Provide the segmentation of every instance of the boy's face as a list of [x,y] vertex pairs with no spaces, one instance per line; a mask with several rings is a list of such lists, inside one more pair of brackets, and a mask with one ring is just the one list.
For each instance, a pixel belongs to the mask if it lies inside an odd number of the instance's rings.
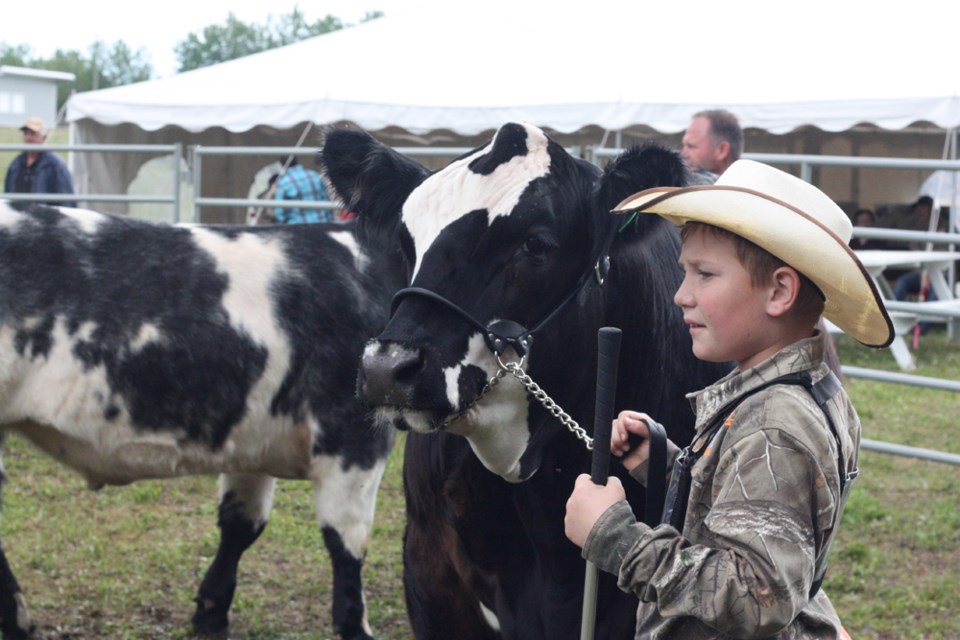
[[734,242],[730,239],[701,230],[685,238],[680,255],[680,263],[684,273],[684,279],[674,298],[674,302],[681,308],[693,342],[693,354],[701,360],[713,362],[736,361],[741,371],[754,366],[781,349],[775,329],[767,312],[767,305],[771,291],[770,287],[753,287],[749,273],[738,258]]

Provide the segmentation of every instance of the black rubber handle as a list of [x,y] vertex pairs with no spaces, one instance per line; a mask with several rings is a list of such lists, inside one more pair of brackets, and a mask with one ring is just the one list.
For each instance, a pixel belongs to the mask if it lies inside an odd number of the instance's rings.
[[653,528],[660,523],[666,498],[667,488],[666,464],[667,450],[667,435],[663,425],[652,420],[645,420],[647,425],[650,438],[650,444],[648,470],[644,517],[644,522]]
[[593,434],[593,448],[591,472],[591,480],[598,485],[606,485],[609,473],[611,428],[618,373],[619,354],[622,331],[614,327],[601,327],[598,332],[598,364],[597,373],[595,414]]

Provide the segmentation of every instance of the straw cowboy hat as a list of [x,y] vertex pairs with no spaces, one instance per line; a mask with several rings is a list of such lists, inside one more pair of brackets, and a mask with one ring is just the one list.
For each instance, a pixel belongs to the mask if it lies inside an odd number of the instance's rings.
[[614,208],[614,213],[640,212],[657,214],[680,226],[690,221],[702,222],[722,228],[745,238],[766,250],[803,274],[818,286],[825,297],[824,316],[848,334],[867,346],[882,347],[889,345],[894,337],[893,327],[873,280],[848,245],[852,232],[852,225],[848,217],[828,196],[812,185],[787,173],[751,160],[738,160],[723,173],[713,186],[659,187],[646,190],[629,197]]

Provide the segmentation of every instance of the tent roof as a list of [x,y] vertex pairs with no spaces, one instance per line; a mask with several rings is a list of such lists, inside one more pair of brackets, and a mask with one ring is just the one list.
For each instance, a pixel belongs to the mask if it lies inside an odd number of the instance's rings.
[[808,0],[794,9],[780,3],[739,1],[699,9],[692,3],[627,3],[599,0],[588,3],[553,3],[538,13],[517,2],[502,6],[491,0],[472,10],[455,3],[400,12],[356,26],[236,60],[158,80],[74,95],[68,103],[67,121],[88,118],[106,125],[131,123],[149,131],[172,125],[194,132],[218,126],[238,133],[262,124],[285,130],[304,122],[329,123],[347,120],[374,132],[391,126],[422,135],[441,129],[472,136],[510,121],[526,121],[567,134],[591,125],[612,131],[642,125],[667,134],[684,130],[692,113],[705,108],[729,108],[745,126],[782,134],[807,125],[838,132],[863,123],[896,130],[921,121],[944,129],[960,126],[960,75],[951,61],[956,59],[953,32],[960,16],[960,3],[913,2],[909,5]]

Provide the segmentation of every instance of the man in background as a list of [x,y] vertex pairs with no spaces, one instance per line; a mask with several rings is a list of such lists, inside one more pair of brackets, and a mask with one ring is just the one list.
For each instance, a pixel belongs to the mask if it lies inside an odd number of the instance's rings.
[[683,136],[681,153],[693,175],[694,184],[713,184],[719,175],[742,155],[744,143],[744,135],[737,118],[727,110],[703,110],[695,114]]
[[[70,173],[64,161],[53,152],[38,150],[26,150],[15,158],[8,169],[5,179],[5,192],[12,193],[61,194],[74,194],[74,190]],[[47,140],[48,130],[41,118],[31,117],[20,127],[24,144],[42,144]],[[76,201],[45,202],[45,204],[76,207]]]

